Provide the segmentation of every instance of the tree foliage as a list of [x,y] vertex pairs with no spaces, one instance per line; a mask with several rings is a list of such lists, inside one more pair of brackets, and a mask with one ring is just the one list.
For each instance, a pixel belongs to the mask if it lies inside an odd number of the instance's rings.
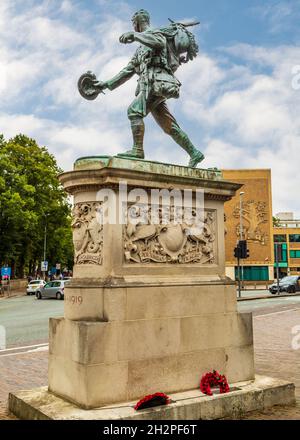
[[281,225],[280,219],[277,217],[273,216],[273,227],[280,227]]
[[12,267],[16,276],[23,276],[24,271],[31,274],[43,258],[44,235],[45,225],[47,230],[47,247],[46,258],[49,262],[49,266],[60,262],[64,266],[72,267],[73,253],[70,205],[66,195],[57,178],[60,170],[53,155],[49,153],[45,147],[39,147],[35,140],[29,138],[24,135],[19,135],[7,141],[0,134],[0,264],[8,264]]

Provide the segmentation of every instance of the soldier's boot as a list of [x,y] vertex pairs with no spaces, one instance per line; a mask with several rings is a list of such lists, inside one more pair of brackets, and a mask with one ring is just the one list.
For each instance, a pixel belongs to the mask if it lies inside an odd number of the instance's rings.
[[123,153],[119,153],[118,156],[125,157],[130,157],[144,159],[143,141],[144,137],[144,133],[145,129],[144,125],[143,118],[134,118],[130,119],[133,138],[133,148]]
[[173,123],[172,126],[170,134],[174,141],[179,145],[189,154],[190,158],[188,166],[194,168],[202,161],[204,160],[205,156],[200,151],[196,149],[185,132],[182,131],[180,127],[176,124]]

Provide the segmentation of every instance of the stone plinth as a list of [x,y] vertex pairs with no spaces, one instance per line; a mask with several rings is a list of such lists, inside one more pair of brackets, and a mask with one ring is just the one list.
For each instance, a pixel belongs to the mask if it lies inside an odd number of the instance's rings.
[[[239,185],[224,181],[219,171],[194,169],[152,162],[106,157],[82,159],[76,162],[74,171],[62,174],[59,178],[67,191],[74,196],[74,215],[73,224],[75,251],[74,279],[65,289],[65,318],[50,320],[49,390],[85,408],[93,408],[113,403],[137,399],[154,392],[179,392],[197,388],[201,375],[208,370],[217,369],[225,373],[231,383],[254,379],[252,324],[251,314],[237,314],[235,285],[225,277],[224,246],[224,202],[233,196]],[[117,214],[133,208],[136,200],[130,191],[143,189],[148,196],[149,205],[151,190],[190,190],[195,205],[196,190],[204,192],[204,227],[201,233],[190,236],[186,234],[184,225],[171,223],[154,225],[149,217],[145,224],[132,224],[127,220],[121,225],[118,219],[115,224],[99,224],[99,212],[105,208],[98,193],[104,188],[112,192]],[[126,202],[119,184],[126,185]]]
[[253,411],[262,411],[275,405],[295,405],[295,387],[293,383],[257,375],[254,381],[232,384],[233,391],[226,394],[218,394],[211,396],[204,396],[199,389],[178,393],[170,394],[172,404],[138,411],[133,410],[136,402],[131,401],[89,410],[84,410],[73,404],[48,392],[47,387],[43,387],[28,391],[21,391],[9,395],[9,408],[20,418],[39,420],[158,420],[212,420],[226,418],[236,418]]
[[[73,171],[62,174],[59,178],[67,192],[74,196],[73,233],[75,252],[74,278],[65,288],[65,301],[64,318],[50,319],[49,362],[49,391],[34,390],[24,394],[10,397],[10,409],[25,419],[31,414],[29,408],[38,398],[43,405],[63,405],[67,412],[76,408],[89,409],[84,418],[112,416],[105,411],[101,414],[95,409],[116,404],[127,406],[126,402],[136,401],[148,394],[158,392],[172,394],[196,392],[202,374],[215,369],[226,375],[230,384],[248,381],[255,388],[252,315],[237,313],[236,289],[233,281],[225,277],[224,242],[224,202],[231,199],[240,185],[224,181],[219,170],[203,170],[145,161],[105,157],[78,159]],[[257,402],[263,406],[262,393],[258,393],[255,405],[249,401],[250,388],[245,387],[243,392],[237,395],[242,408],[257,408]],[[172,191],[169,220],[165,221],[166,198],[153,205],[153,191]],[[290,384],[281,384],[278,401],[289,403],[293,400],[294,392]],[[107,206],[103,190],[115,208],[116,221],[102,222]],[[187,214],[182,224],[174,221],[176,210],[173,205],[182,206]],[[189,190],[192,195],[189,206],[176,198],[179,191]],[[203,196],[202,219],[197,218],[195,209],[199,194]],[[181,416],[194,417],[188,406],[183,405]],[[113,411],[113,417],[132,418],[132,413],[125,414]],[[194,218],[203,228],[192,230]],[[267,384],[270,389],[278,387],[272,380]],[[218,403],[212,404],[219,415]],[[67,414],[60,413],[60,418],[68,418]],[[33,417],[39,417],[38,407]],[[52,418],[58,418],[55,408]],[[172,410],[169,417],[178,416]],[[122,221],[124,213],[129,215]]]

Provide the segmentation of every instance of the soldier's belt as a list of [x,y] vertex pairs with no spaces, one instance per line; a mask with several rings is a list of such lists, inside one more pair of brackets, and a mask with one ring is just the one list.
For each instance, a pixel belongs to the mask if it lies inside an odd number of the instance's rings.
[[163,59],[159,57],[155,57],[151,58],[149,65],[157,67],[165,67],[165,63]]

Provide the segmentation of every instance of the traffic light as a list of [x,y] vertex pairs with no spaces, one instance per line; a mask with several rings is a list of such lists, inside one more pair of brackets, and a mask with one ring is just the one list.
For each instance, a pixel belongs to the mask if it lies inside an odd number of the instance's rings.
[[239,244],[234,250],[234,254],[235,258],[236,258],[240,259],[241,257],[241,247],[240,249]]
[[240,249],[240,257],[241,259],[245,259],[249,258],[249,250],[247,248],[247,241],[245,240],[240,240],[238,244],[238,246]]
[[247,244],[246,240],[240,240],[238,246],[240,247],[241,251],[241,257],[242,259],[246,258]]
[[241,259],[245,259],[249,258],[249,251],[247,248],[247,241],[245,240],[240,240],[237,245],[237,246],[234,250],[234,254],[235,258]]

